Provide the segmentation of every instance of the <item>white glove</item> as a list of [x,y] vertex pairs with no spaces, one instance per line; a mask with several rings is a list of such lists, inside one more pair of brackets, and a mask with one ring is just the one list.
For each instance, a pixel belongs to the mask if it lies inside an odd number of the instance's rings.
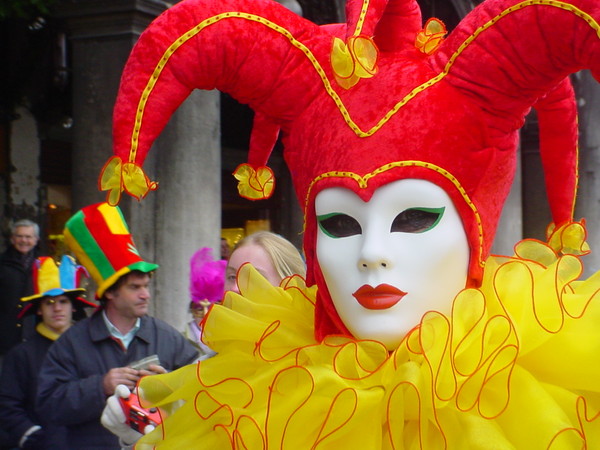
[[120,398],[128,399],[130,395],[130,392],[126,385],[121,384],[116,387],[114,394],[108,398],[104,409],[101,416],[101,422],[103,426],[115,435],[119,437],[121,443],[126,446],[130,446],[139,440],[143,435],[131,428],[126,422],[126,418],[120,402]]

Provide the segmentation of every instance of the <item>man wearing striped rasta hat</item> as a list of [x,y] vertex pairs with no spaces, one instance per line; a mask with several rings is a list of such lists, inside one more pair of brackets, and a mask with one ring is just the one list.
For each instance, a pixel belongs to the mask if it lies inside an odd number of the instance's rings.
[[[136,247],[120,209],[101,202],[84,208],[67,221],[64,233],[67,245],[97,284],[96,297],[101,303],[97,312],[68,330],[50,350],[40,372],[38,406],[53,413],[52,420],[58,425],[66,425],[68,429],[68,441],[73,448],[116,448],[118,439],[101,425],[100,418],[107,397],[113,395],[117,384],[123,384],[132,390],[143,375],[168,372],[197,360],[198,352],[177,330],[160,320],[147,315],[151,295],[149,288],[151,275],[159,266],[143,260]],[[139,361],[149,357],[151,362],[140,367]]]

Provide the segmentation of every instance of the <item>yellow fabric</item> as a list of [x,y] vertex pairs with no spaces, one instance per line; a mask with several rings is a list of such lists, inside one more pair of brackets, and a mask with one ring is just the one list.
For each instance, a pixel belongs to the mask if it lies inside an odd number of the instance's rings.
[[417,35],[415,42],[416,48],[427,55],[433,54],[442,43],[447,32],[445,25],[438,19],[434,18],[430,18],[426,23],[424,27]]
[[[49,291],[56,289],[60,289],[62,293],[81,292],[85,292],[84,288],[64,289],[61,285],[61,280],[59,267],[51,257],[41,257],[36,261],[40,264],[33,281],[35,294],[21,298],[20,302],[27,302],[43,298]],[[56,293],[53,295],[61,295]]]
[[236,168],[233,175],[238,181],[238,191],[240,195],[245,198],[256,200],[269,198],[273,193],[275,180],[273,171],[268,167],[262,166],[257,169],[248,164],[242,164]]
[[107,201],[110,205],[114,206],[118,204],[123,190],[122,173],[122,161],[120,157],[112,156],[107,162],[101,171],[99,182],[99,188],[103,191],[109,191],[107,195]]
[[156,190],[158,186],[157,182],[151,181],[140,166],[132,162],[123,163],[120,157],[113,155],[107,162],[101,171],[99,182],[99,188],[103,191],[109,191],[107,195],[107,201],[112,207],[119,203],[122,191],[125,191],[134,197],[139,200],[146,196],[150,190]]
[[165,417],[164,425],[142,439],[135,448],[179,449],[201,444],[203,448],[270,449],[528,449],[565,449],[600,448],[600,301],[596,294],[600,286],[600,273],[578,282],[582,267],[577,256],[558,256],[548,245],[532,240],[518,244],[519,256],[488,258],[482,288],[464,290],[456,297],[450,317],[430,311],[395,351],[389,354],[380,343],[333,336],[318,344],[313,338],[314,288],[306,288],[299,277],[285,280],[282,288],[273,288],[247,264],[240,272],[242,296],[229,292],[225,306],[213,306],[204,326],[206,343],[219,354],[215,357],[168,374],[143,378],[141,385],[146,400],[160,407]]
[[564,254],[583,255],[587,254],[591,251],[586,241],[587,233],[585,227],[585,221],[583,220],[580,222],[573,222],[564,224],[558,228],[556,228],[554,222],[549,226],[547,232],[547,240],[551,248],[557,252],[560,252]]
[[49,339],[49,340],[56,341],[60,336],[61,335],[57,333],[44,324],[44,322],[39,322],[36,326],[36,331],[41,335]]
[[60,282],[60,278],[59,269],[57,265],[52,258],[47,258],[42,261],[37,273],[37,283],[38,293],[42,293],[47,292],[53,289],[61,288]]
[[355,85],[363,78],[370,78],[377,73],[378,50],[371,37],[364,36],[352,36],[345,42],[336,37],[334,37],[331,55],[331,62],[335,77],[339,85],[345,89],[349,89]]
[[112,234],[119,235],[128,235],[129,231],[125,222],[118,208],[116,208],[106,203],[105,203],[98,206],[98,209],[102,214],[105,220],[106,225],[109,229]]

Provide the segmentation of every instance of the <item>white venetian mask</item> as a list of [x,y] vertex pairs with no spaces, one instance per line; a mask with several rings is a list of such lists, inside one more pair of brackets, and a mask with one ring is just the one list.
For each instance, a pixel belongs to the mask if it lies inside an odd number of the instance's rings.
[[432,310],[449,313],[453,299],[466,283],[469,260],[469,245],[460,217],[447,193],[435,184],[420,179],[405,179],[390,183],[378,189],[369,202],[363,202],[353,191],[339,187],[325,189],[316,196],[315,205],[318,223],[317,244],[317,258],[335,307],[340,317],[350,332],[359,339],[372,339],[382,342],[390,350],[396,348],[407,333],[419,323],[425,312]]

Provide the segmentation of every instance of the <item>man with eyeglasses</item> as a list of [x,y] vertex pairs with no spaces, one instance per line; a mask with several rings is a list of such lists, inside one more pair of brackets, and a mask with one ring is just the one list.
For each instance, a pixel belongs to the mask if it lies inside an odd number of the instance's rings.
[[20,308],[20,298],[33,294],[32,271],[32,266],[39,253],[37,246],[39,239],[39,226],[34,221],[24,219],[15,222],[11,227],[10,246],[0,257],[0,369],[2,365],[2,359],[8,350],[20,342],[23,334],[17,318]]

